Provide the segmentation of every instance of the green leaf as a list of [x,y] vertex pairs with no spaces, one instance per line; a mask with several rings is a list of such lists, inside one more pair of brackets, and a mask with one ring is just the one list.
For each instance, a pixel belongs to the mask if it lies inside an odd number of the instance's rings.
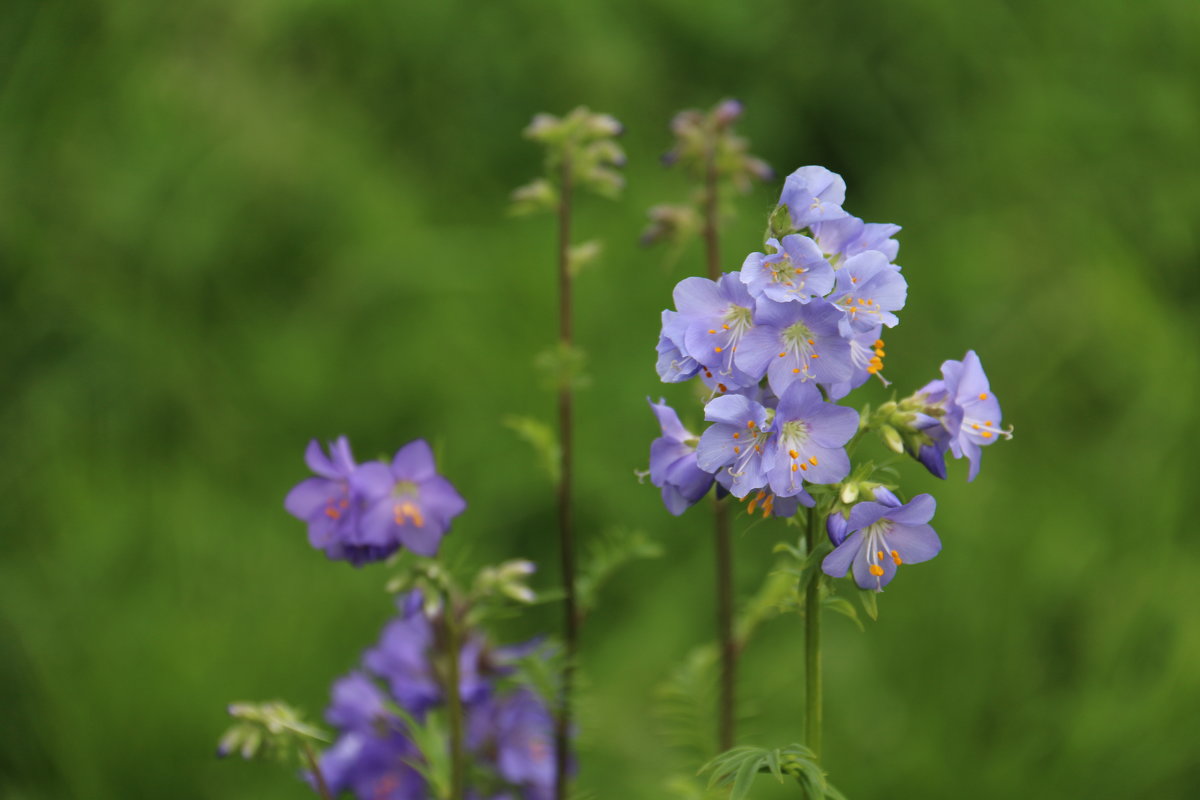
[[583,612],[587,613],[595,608],[600,588],[609,581],[620,568],[634,561],[657,558],[662,555],[662,548],[642,531],[617,527],[609,530],[604,535],[593,540],[581,562],[582,568],[576,582],[576,587],[579,605]]
[[878,617],[877,592],[870,590],[859,590],[859,598],[865,612],[873,621],[877,621]]
[[540,466],[555,485],[560,481],[561,451],[557,436],[549,425],[532,417],[516,416],[504,417],[503,424],[512,430],[532,447]]
[[730,800],[742,800],[747,797],[757,775],[759,767],[764,763],[764,757],[761,753],[747,758],[741,763],[736,774],[731,791]]
[[865,629],[854,606],[849,601],[844,598],[833,595],[827,595],[822,602],[823,607],[827,608],[848,618],[862,631]]

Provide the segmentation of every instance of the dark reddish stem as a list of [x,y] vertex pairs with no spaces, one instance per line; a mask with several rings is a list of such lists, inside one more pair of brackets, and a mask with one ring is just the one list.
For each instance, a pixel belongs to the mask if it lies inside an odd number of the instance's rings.
[[[560,535],[561,570],[565,601],[565,618],[564,623],[565,657],[560,694],[555,737],[556,777],[555,800],[565,800],[568,792],[568,768],[570,760],[570,731],[572,719],[572,694],[579,625],[576,592],[574,541],[571,512],[572,490],[572,376],[565,372],[570,366],[564,362],[558,390],[559,436],[561,450],[560,477],[558,489],[558,516]],[[563,360],[568,359],[572,344],[572,304],[569,256],[572,185],[570,154],[564,153],[561,168],[561,192],[558,211],[559,227],[558,257],[560,348]]]
[[[737,647],[733,629],[733,555],[728,507],[720,500],[716,500],[714,508],[715,557],[717,592],[717,622],[718,636],[721,646],[721,673],[718,735],[719,749],[722,753],[732,748],[735,736]],[[720,264],[718,230],[718,183],[714,152],[715,147],[710,149],[706,161],[703,232],[709,280],[716,281],[720,278]]]

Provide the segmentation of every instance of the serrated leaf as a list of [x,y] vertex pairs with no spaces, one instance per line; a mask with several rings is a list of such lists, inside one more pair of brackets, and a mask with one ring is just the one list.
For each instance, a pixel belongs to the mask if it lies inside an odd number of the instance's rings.
[[769,751],[766,755],[766,765],[780,783],[784,783],[784,777],[780,765],[780,753],[778,749]]
[[557,436],[551,426],[533,417],[517,416],[504,417],[503,424],[513,431],[533,448],[539,465],[555,485],[560,481],[561,451]]
[[763,756],[759,754],[745,759],[738,768],[731,791],[730,800],[742,800],[747,797],[763,761]]
[[593,540],[582,562],[582,568],[576,582],[579,606],[585,614],[595,608],[599,591],[620,568],[634,561],[657,558],[662,555],[662,548],[642,531],[618,527],[610,529],[605,535]]

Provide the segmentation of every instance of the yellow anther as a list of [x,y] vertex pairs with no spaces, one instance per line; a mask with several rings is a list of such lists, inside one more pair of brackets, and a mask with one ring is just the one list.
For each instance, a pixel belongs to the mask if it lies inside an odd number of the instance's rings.
[[808,459],[811,464],[815,466],[819,464],[817,457],[813,456],[809,456],[811,457]]
[[867,373],[873,375],[880,371],[880,367],[873,364],[867,367]]
[[851,280],[852,283],[855,284],[860,280],[856,277],[852,277]]
[[873,344],[874,347],[879,348],[883,348],[885,345],[883,339],[877,339]]
[[815,353],[810,356],[812,359],[816,359],[820,357],[820,355]]
[[984,438],[992,438],[993,434],[989,431],[985,431],[980,435]]
[[755,447],[754,448],[757,453],[761,453],[762,451],[761,446],[757,444],[753,446]]
[[972,427],[975,430],[980,430],[980,425],[976,424],[972,424],[971,428]]
[[727,324],[723,324],[722,327],[725,330],[730,330],[730,326]]
[[763,504],[763,515],[765,519],[770,516],[773,510],[774,499],[774,495],[768,494]]
[[894,549],[889,552],[894,562],[897,566],[901,565],[903,562],[900,554]]
[[815,340],[811,339],[808,339],[807,341],[809,345],[815,345]]
[[710,334],[715,334],[718,332],[714,329],[711,329],[707,332]]
[[982,400],[986,400],[988,396],[987,393],[981,393],[978,395],[978,399]]
[[734,432],[732,435],[734,439],[739,439],[740,437],[740,432]]
[[791,371],[795,374],[800,372],[802,371],[798,368],[795,368]]
[[756,422],[753,420],[748,420],[746,425],[748,429],[752,429],[756,426]]
[[798,453],[796,450],[792,449],[793,450],[789,450],[789,456],[793,459],[799,458],[798,457]]
[[717,386],[718,390],[722,393],[728,392],[727,391],[727,387],[722,383],[718,383]]
[[801,268],[797,268],[793,270],[795,274],[801,274],[807,270]]
[[881,348],[876,348],[874,351],[876,356],[881,358],[885,356],[886,352]]
[[786,352],[780,352],[778,355],[778,357],[782,358],[786,356]]
[[791,466],[791,471],[795,472],[799,469],[798,465],[794,463]]
[[[995,424],[991,421],[986,421],[984,424],[989,427],[994,425]],[[344,500],[343,503],[345,502]]]
[[723,348],[718,346],[713,348],[715,353],[719,353],[723,352]]
[[884,551],[880,550],[878,551],[877,552],[877,558],[879,559],[883,559],[885,554],[884,555]]
[[858,310],[854,305],[850,305],[849,307],[848,305],[848,311],[852,312],[856,312]]
[[876,564],[870,564],[869,567],[869,571],[871,575],[878,577],[882,576],[884,573],[884,569],[880,566]]
[[[802,462],[797,465],[802,469],[800,470],[807,471],[808,467],[808,465]],[[796,465],[793,465],[793,470],[794,468]]]
[[733,448],[735,454],[739,454],[741,449],[740,446],[735,445]]
[[748,513],[753,514],[762,497],[762,491],[760,490],[755,493],[753,497],[749,502],[747,507]]
[[325,509],[325,514],[332,519],[337,520],[341,517],[341,512],[337,509],[331,506],[330,506]]

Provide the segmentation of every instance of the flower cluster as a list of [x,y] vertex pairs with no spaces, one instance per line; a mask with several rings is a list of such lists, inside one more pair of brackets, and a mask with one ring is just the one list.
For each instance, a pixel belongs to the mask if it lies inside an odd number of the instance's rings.
[[[357,797],[378,800],[422,800],[431,795],[421,767],[425,762],[413,732],[397,708],[418,725],[447,704],[443,687],[447,685],[445,620],[443,609],[431,608],[419,590],[400,598],[400,615],[387,624],[377,645],[366,652],[361,668],[337,680],[325,718],[340,731],[337,740],[320,758],[320,771],[334,794],[349,790]],[[471,797],[492,800],[543,800],[552,796],[555,776],[552,716],[540,697],[525,686],[503,686],[503,679],[513,674],[512,660],[531,649],[531,644],[510,648],[492,648],[480,632],[468,632],[458,650],[458,690],[466,720],[465,744],[474,766]]]
[[823,561],[824,572],[837,578],[852,572],[860,588],[881,590],[894,576],[899,565],[931,559],[941,548],[940,540],[928,524],[936,504],[925,494],[905,503],[871,478],[872,465],[853,470],[846,447],[859,431],[874,430],[895,452],[908,452],[938,477],[946,478],[945,454],[970,461],[969,481],[977,475],[982,447],[1012,434],[1000,427],[1001,412],[976,353],[942,364],[942,376],[903,400],[887,402],[864,416],[836,403],[875,375],[885,386],[883,329],[896,326],[907,297],[907,282],[898,263],[897,225],[864,222],[843,209],[847,189],[841,177],[819,166],[806,166],[788,176],[768,225],[763,249],[745,256],[740,269],[713,279],[687,277],[674,288],[674,309],[663,310],[656,371],[665,383],[699,379],[709,391],[703,414],[709,425],[699,436],[688,431],[665,401],[651,404],[663,434],[651,446],[650,475],[670,513],[678,515],[700,500],[714,484],[769,515],[790,516],[801,506],[816,507],[810,485],[843,484],[818,510],[826,516],[833,550]]
[[679,513],[702,496],[700,470],[737,497],[763,499],[768,512],[813,502],[804,485],[835,483],[849,475],[849,460],[843,448],[858,429],[858,413],[832,403],[883,370],[882,328],[897,325],[908,287],[896,260],[895,225],[866,223],[842,209],[846,186],[839,176],[821,167],[803,167],[788,176],[763,251],[748,254],[739,271],[728,272],[715,281],[697,277],[685,278],[674,289],[675,310],[664,310],[657,367],[661,380],[673,383],[699,377],[714,395],[705,408],[705,420],[714,423],[700,438],[681,436],[677,418],[664,403],[655,408],[665,433],[652,448],[651,475],[671,513]]
[[357,566],[387,558],[402,546],[422,556],[434,556],[453,519],[465,509],[466,503],[450,482],[436,472],[432,450],[422,438],[400,448],[390,464],[379,461],[356,464],[346,437],[340,437],[324,452],[316,439],[309,443],[305,461],[317,477],[306,479],[291,490],[284,502],[287,512],[308,523],[310,545],[324,551],[330,559],[345,560]]

